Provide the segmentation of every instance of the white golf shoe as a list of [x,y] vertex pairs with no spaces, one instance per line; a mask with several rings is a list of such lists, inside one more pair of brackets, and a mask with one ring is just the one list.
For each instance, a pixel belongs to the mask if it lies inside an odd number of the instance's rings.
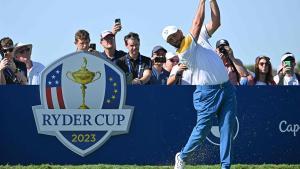
[[178,152],[175,156],[175,164],[174,169],[184,169],[185,164],[183,160],[181,159],[179,155],[181,154],[179,153]]

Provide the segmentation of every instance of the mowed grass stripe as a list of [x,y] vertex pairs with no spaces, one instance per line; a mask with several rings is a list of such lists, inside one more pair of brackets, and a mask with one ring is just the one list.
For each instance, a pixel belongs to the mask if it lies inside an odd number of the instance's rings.
[[[0,165],[0,169],[171,169],[174,167],[172,166],[148,166],[128,165],[101,165],[103,164],[95,165],[54,165],[46,164],[44,165],[30,165],[26,166],[22,165]],[[294,165],[289,165],[285,164],[279,165],[268,164],[260,165],[252,165],[236,164],[238,165],[234,165],[230,168],[235,169],[300,169],[300,164]],[[186,169],[220,169],[220,165],[199,165],[191,166],[193,165],[188,165],[187,164]]]

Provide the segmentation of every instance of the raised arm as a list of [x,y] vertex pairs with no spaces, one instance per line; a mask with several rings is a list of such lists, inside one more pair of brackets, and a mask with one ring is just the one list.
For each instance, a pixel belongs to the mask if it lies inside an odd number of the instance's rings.
[[115,35],[119,32],[121,31],[122,27],[121,23],[115,23],[112,28],[112,33]]
[[205,0],[200,0],[200,2],[193,21],[192,26],[190,30],[190,32],[197,42],[201,29],[201,28],[203,24],[205,16]]
[[212,36],[215,31],[220,27],[221,23],[220,16],[220,12],[219,7],[217,3],[217,0],[210,0],[211,16],[211,20],[210,22],[206,24],[206,28],[209,35]]
[[230,46],[226,46],[225,49],[227,50],[229,59],[230,59],[236,68],[238,72],[240,75],[240,76],[244,77],[248,76],[249,73],[248,72],[246,68],[243,64],[241,60],[236,58],[235,58],[232,48]]

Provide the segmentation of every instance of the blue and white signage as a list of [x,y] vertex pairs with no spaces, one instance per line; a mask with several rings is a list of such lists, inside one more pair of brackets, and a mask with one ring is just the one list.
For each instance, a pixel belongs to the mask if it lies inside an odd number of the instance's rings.
[[49,66],[42,72],[41,76],[40,95],[41,105],[34,106],[32,107],[37,128],[39,134],[43,134],[57,137],[64,145],[74,152],[81,156],[85,156],[91,153],[100,147],[114,135],[124,134],[129,132],[130,125],[133,113],[133,107],[125,105],[126,95],[126,86],[125,75],[117,66],[105,59],[86,52],[76,52],[63,57]]

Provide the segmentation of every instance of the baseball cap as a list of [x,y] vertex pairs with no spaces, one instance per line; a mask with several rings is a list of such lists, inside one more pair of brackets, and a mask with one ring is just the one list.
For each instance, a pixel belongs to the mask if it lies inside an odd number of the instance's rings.
[[284,54],[281,58],[281,62],[282,62],[288,58],[290,57],[294,60],[295,60],[295,56],[291,53],[288,52]]
[[166,26],[163,30],[162,32],[162,36],[165,41],[167,41],[167,38],[172,34],[177,32],[178,30],[179,29],[175,26]]
[[167,60],[171,59],[176,56],[177,56],[177,55],[171,52],[167,52],[166,54],[166,58]]
[[114,34],[110,31],[108,30],[106,30],[102,32],[100,36],[101,40],[102,39],[109,35],[113,35],[114,37]]
[[221,45],[228,46],[229,46],[229,42],[225,39],[220,39],[222,40],[218,40],[216,44],[216,48],[220,47]]
[[167,50],[161,46],[159,45],[158,45],[154,47],[152,51],[152,54],[158,52],[156,51],[162,50],[166,52],[167,52]]
[[32,44],[26,44],[19,42],[21,43],[18,43],[16,44],[13,52],[13,56],[15,56],[15,53],[21,48],[26,47],[29,51],[29,55],[31,55],[32,49]]

